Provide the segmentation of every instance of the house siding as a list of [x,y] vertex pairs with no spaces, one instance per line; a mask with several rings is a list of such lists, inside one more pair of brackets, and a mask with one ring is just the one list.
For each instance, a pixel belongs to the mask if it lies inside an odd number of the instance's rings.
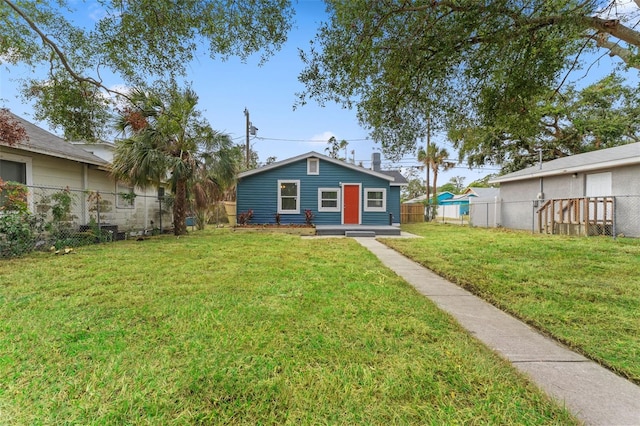
[[400,210],[401,202],[401,187],[397,186],[391,186],[387,196],[387,210],[392,216],[392,223],[396,224],[400,224],[401,220],[401,214]]
[[600,169],[587,172],[577,173],[575,177],[569,173],[556,176],[549,176],[509,182],[502,182],[500,186],[500,195],[503,201],[501,208],[501,225],[507,228],[518,229],[532,229],[537,230],[537,217],[534,203],[539,192],[543,192],[545,200],[567,198],[579,198],[585,196],[587,174],[611,172],[612,187],[611,194],[616,197],[616,219],[617,227],[616,232],[631,236],[640,236],[640,224],[633,218],[636,213],[635,206],[640,200],[640,166],[627,166],[611,169]]
[[[389,221],[389,213],[399,216],[399,207],[400,193],[399,189],[390,188],[388,180],[337,165],[320,159],[319,164],[319,175],[307,175],[307,159],[302,159],[292,163],[241,178],[237,185],[237,210],[238,214],[252,210],[254,215],[252,219],[252,223],[275,223],[278,199],[277,180],[300,180],[300,187],[299,214],[281,214],[281,224],[305,224],[305,210],[311,210],[314,216],[312,222],[317,225],[334,224],[341,224],[342,212],[318,212],[318,188],[340,188],[340,183],[361,183],[361,192],[360,196],[362,219],[362,224],[379,225],[387,225]],[[365,212],[363,206],[363,193],[368,188],[387,188],[387,212]],[[392,212],[394,202],[396,212]]]
[[40,155],[33,155],[33,184],[37,185],[50,187],[63,188],[68,186],[72,188],[82,188],[84,169],[83,164],[77,162]]
[[[69,188],[72,192],[72,214],[77,225],[86,225],[92,218],[96,219],[95,205],[88,201],[88,191],[101,193],[103,211],[100,212],[100,221],[104,224],[118,225],[122,230],[131,230],[148,229],[152,228],[151,221],[158,223],[159,219],[158,205],[155,188],[142,189],[136,187],[135,192],[138,196],[134,202],[134,208],[118,208],[116,204],[116,183],[108,171],[96,169],[79,162],[37,153],[29,152],[3,146],[0,157],[11,155],[24,161],[28,158],[31,162],[31,175],[28,182],[32,187],[29,199],[31,209],[35,211],[34,202],[65,188]],[[166,215],[163,219],[166,228],[170,223],[170,217]]]

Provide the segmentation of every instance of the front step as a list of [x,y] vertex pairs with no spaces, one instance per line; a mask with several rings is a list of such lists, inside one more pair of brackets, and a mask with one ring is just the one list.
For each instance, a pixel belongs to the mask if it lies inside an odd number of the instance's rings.
[[345,237],[375,237],[376,235],[375,231],[345,231]]

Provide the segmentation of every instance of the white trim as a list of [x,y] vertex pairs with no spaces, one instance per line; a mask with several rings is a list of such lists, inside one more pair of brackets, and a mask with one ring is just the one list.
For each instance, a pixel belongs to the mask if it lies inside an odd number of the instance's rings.
[[[386,198],[387,200],[386,188],[365,188],[363,195],[363,207],[364,211],[369,212],[386,212]],[[382,192],[382,207],[369,207],[368,204],[369,200],[368,196],[370,192]],[[377,201],[379,199],[372,199]]]
[[[277,208],[277,212],[280,214],[300,214],[300,180],[289,179],[289,180],[284,179],[277,181],[277,195],[278,193],[277,200],[278,203]],[[296,184],[297,194],[295,197],[296,203],[296,210],[284,210],[281,208],[282,204],[281,185],[286,183],[292,183]]]
[[[317,158],[309,157],[311,158],[307,158],[307,175],[318,175],[320,174],[319,169],[319,164],[320,162],[318,158]],[[314,172],[313,168],[312,164],[315,164],[315,170]]]
[[358,186],[358,224],[362,224],[362,212],[363,208],[362,197],[362,183],[340,183],[341,187],[341,224],[345,224],[344,215],[345,211],[344,204],[345,200],[344,191],[345,186]]
[[[341,212],[341,188],[318,188],[318,212]],[[336,203],[336,207],[323,207],[322,204],[323,199],[322,195],[323,192],[336,192],[337,194]]]

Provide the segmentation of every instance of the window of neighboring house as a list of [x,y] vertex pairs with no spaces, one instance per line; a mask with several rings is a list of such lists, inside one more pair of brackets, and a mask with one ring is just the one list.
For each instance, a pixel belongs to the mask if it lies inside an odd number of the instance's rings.
[[118,183],[116,190],[117,194],[116,201],[116,208],[135,208],[135,198],[134,187],[123,184]]
[[11,181],[21,183],[27,185],[26,174],[26,164],[19,162],[4,160],[0,160],[0,178],[4,181]]
[[[17,160],[21,160],[20,158],[10,155],[4,155],[5,157],[9,157],[12,159],[0,159],[0,179],[5,182],[9,181],[16,182],[26,185],[31,185],[30,173],[31,165],[30,160],[21,161],[13,161],[14,157]],[[4,205],[4,195],[0,192],[0,205]],[[30,191],[29,196],[30,198]]]
[[318,188],[318,212],[340,212],[340,188]]
[[373,212],[386,212],[386,189],[382,188],[370,188],[365,190],[365,196],[364,211]]
[[278,180],[278,213],[285,214],[300,214],[300,209],[299,203],[300,195],[300,180]]
[[319,175],[319,159],[315,158],[310,158],[308,159],[307,160],[307,174],[310,175]]

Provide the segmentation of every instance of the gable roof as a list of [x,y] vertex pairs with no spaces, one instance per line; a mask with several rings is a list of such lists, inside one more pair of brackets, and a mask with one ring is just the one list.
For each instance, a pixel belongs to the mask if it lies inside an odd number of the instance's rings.
[[533,178],[566,174],[598,170],[631,165],[640,164],[640,142],[569,156],[546,162],[541,165],[534,166],[498,177],[489,181],[491,183],[497,183],[524,180]]
[[358,166],[336,159],[327,156],[313,151],[293,157],[258,168],[246,171],[239,174],[237,178],[241,178],[257,174],[282,167],[307,158],[316,158],[356,171],[367,174],[393,182],[394,182],[394,176],[386,174],[383,172],[378,172]]
[[494,188],[474,187],[468,187],[464,194],[474,195],[479,198],[492,198],[498,196],[500,192],[499,188]]
[[[90,153],[39,127],[12,113],[9,114],[23,126],[28,136],[28,140],[21,141],[10,147],[21,150],[84,163],[104,167],[109,166],[108,162]],[[8,146],[3,144],[2,146]]]
[[390,184],[393,186],[404,186],[408,185],[408,182],[406,178],[397,170],[379,170],[379,173],[381,173],[385,174],[394,178],[394,181]]

